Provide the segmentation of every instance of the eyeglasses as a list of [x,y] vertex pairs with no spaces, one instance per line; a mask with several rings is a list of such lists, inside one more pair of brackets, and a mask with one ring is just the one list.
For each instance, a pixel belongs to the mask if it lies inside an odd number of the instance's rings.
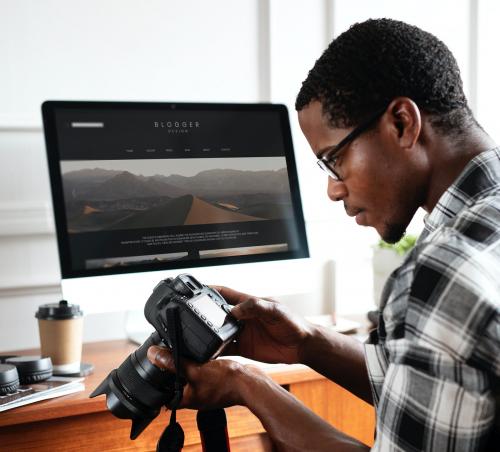
[[318,157],[317,163],[320,168],[327,173],[329,177],[336,181],[340,181],[342,180],[335,169],[339,154],[341,150],[364,132],[368,130],[386,111],[387,107],[382,108],[384,109],[377,110],[375,114],[371,116],[365,121],[355,128],[344,138],[337,144],[325,148],[318,153],[322,157]]

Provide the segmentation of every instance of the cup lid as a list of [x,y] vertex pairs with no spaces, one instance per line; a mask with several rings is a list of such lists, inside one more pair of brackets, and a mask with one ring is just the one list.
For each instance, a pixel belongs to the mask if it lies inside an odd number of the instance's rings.
[[79,305],[75,305],[69,304],[67,300],[62,300],[57,303],[46,304],[39,306],[38,310],[35,315],[36,318],[43,320],[59,320],[70,319],[79,317],[83,316],[83,312],[80,309]]

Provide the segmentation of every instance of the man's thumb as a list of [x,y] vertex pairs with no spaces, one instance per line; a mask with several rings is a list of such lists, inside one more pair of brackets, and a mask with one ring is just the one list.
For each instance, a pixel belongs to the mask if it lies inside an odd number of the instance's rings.
[[266,314],[269,310],[271,306],[274,302],[269,301],[258,298],[252,297],[247,300],[237,305],[232,308],[231,313],[235,318],[239,320],[243,320],[252,319]]

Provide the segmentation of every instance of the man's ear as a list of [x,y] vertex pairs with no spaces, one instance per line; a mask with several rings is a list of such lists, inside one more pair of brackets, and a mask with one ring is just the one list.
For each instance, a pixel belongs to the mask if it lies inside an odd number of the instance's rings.
[[419,137],[422,125],[420,111],[415,102],[406,97],[398,97],[391,102],[387,110],[389,114],[389,121],[393,128],[400,146],[404,148],[410,148],[414,146]]

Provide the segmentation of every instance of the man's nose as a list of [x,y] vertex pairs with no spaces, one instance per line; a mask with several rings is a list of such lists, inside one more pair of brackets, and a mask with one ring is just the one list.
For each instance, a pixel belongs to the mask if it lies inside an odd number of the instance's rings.
[[347,194],[347,189],[345,185],[342,181],[336,181],[330,177],[328,178],[327,193],[328,197],[333,201],[341,201]]

